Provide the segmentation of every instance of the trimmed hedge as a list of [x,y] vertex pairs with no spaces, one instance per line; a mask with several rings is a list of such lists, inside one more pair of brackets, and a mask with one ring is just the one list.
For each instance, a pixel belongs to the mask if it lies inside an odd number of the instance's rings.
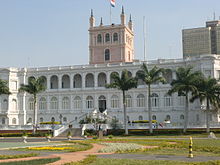
[[[0,137],[21,137],[25,134],[23,133],[2,133],[1,132]],[[30,133],[27,133],[27,136],[30,137],[45,137],[47,133],[48,135],[48,132],[47,132],[38,132],[34,134]]]
[[[187,129],[187,132],[185,133],[183,133],[183,129],[155,129],[153,130],[153,134],[150,134],[148,129],[137,129],[129,130],[129,135],[181,135],[185,134],[183,135],[195,134],[206,133],[206,129],[205,128],[203,129]],[[112,129],[108,129],[107,132],[108,135],[112,135],[116,136],[120,135],[124,135],[124,129],[120,129],[116,130]],[[209,130],[215,133],[220,133],[220,129],[218,128],[216,129],[211,129]]]
[[[138,120],[136,121],[130,121],[127,123],[149,123],[149,120]],[[152,120],[152,123],[157,123],[157,121],[156,120]]]
[[50,121],[48,122],[41,122],[39,123],[44,125],[45,124],[60,124],[60,122],[55,122],[57,121],[54,122]]

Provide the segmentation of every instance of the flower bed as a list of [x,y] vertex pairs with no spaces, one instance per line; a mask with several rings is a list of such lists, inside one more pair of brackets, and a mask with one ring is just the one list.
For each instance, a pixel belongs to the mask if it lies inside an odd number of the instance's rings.
[[138,144],[128,143],[100,143],[102,144],[108,146],[98,151],[102,153],[111,153],[115,152],[119,153],[128,152],[134,152],[144,149],[144,146]]
[[31,150],[40,151],[44,150],[57,151],[71,150],[75,148],[73,146],[71,147],[68,146],[68,148],[65,144],[65,146],[52,146],[38,147],[29,147],[26,149]]

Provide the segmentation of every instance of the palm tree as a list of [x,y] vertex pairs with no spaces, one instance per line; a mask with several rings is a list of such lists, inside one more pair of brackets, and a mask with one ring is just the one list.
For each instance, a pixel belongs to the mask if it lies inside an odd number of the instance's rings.
[[149,126],[149,131],[152,135],[153,131],[152,126],[152,114],[151,97],[151,85],[154,83],[162,82],[163,83],[165,82],[165,78],[162,76],[161,75],[164,71],[164,69],[160,68],[159,68],[155,66],[150,70],[149,71],[145,63],[143,63],[143,65],[141,67],[142,70],[137,72],[137,78],[138,78],[144,81],[148,88],[148,110]]
[[0,79],[0,95],[4,94],[8,94],[8,95],[12,93],[9,91],[8,82],[4,80]]
[[189,95],[191,92],[196,93],[198,91],[195,85],[194,84],[195,81],[201,76],[201,72],[191,70],[194,69],[190,66],[186,66],[188,67],[181,67],[177,69],[176,74],[176,79],[171,82],[171,88],[168,92],[169,96],[170,95],[173,93],[178,92],[179,95],[184,96],[185,96],[185,117],[184,128],[183,132],[185,133],[187,129],[188,123],[189,104]]
[[215,78],[207,77],[209,78],[202,76],[196,81],[195,82],[195,86],[197,87],[198,91],[199,92],[193,93],[191,94],[193,95],[192,98],[190,100],[192,103],[195,99],[199,99],[201,104],[204,100],[206,103],[206,132],[210,132],[209,116],[211,108],[210,110],[211,105],[214,109],[216,109],[220,107],[220,97],[219,99],[220,91],[220,86]]
[[130,76],[129,75],[127,70],[123,70],[121,76],[121,78],[117,73],[113,73],[111,76],[111,77],[113,80],[114,81],[110,84],[107,84],[106,87],[109,88],[117,88],[117,89],[122,91],[123,97],[123,102],[124,118],[125,134],[128,135],[127,120],[126,102],[125,99],[125,92],[133,88],[136,88],[137,87],[137,83],[136,79]]
[[46,88],[45,87],[44,83],[45,81],[43,77],[40,77],[36,79],[34,78],[29,78],[28,84],[24,85],[26,84],[21,84],[21,86],[19,90],[21,92],[26,92],[32,95],[33,95],[34,101],[34,112],[33,129],[33,133],[37,132],[36,131],[37,125],[37,94],[41,92],[45,91]]

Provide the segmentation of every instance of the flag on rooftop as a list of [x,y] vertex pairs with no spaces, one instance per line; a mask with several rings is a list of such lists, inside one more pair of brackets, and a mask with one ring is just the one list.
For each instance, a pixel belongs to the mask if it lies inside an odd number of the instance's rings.
[[114,7],[115,7],[115,0],[110,0],[111,6]]

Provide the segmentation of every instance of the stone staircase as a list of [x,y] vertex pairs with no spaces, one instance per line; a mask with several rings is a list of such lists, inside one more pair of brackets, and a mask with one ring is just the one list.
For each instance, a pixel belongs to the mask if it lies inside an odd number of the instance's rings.
[[70,128],[66,130],[56,137],[67,137],[68,132],[71,132],[71,136],[74,137],[81,137],[82,133],[82,129],[80,128]]

